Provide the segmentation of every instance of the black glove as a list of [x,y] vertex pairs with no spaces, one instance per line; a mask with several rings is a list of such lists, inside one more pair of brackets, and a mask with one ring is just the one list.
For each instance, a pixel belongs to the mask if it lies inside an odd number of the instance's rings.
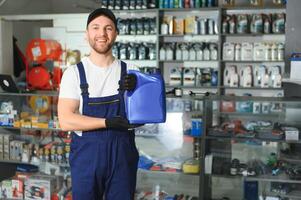
[[128,120],[119,116],[117,117],[115,117],[107,119],[105,121],[106,128],[111,129],[126,130],[135,128],[141,126],[143,126],[143,124],[129,124]]
[[126,74],[121,80],[119,83],[120,87],[118,88],[121,90],[126,90],[131,91],[135,89],[136,87],[137,82],[137,78],[136,75],[132,74]]

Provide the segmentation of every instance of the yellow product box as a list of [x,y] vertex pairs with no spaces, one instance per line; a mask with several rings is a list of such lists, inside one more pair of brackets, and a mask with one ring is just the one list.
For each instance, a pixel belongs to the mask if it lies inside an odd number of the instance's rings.
[[194,34],[195,32],[195,22],[196,24],[195,16],[189,16],[191,17],[186,17],[184,21],[185,27],[184,31],[186,35],[187,34]]
[[38,119],[40,119],[36,116],[31,116],[31,121],[32,123],[37,122],[38,122]]
[[21,127],[21,123],[20,120],[16,120],[15,122],[14,120],[13,127],[20,128]]
[[21,123],[21,127],[26,128],[31,128],[31,121],[27,120],[23,120],[22,118]]
[[173,33],[177,35],[183,35],[184,33],[184,20],[181,18],[175,18],[174,21],[174,26]]
[[21,119],[25,119],[29,117],[31,115],[27,112],[21,112],[20,115]]

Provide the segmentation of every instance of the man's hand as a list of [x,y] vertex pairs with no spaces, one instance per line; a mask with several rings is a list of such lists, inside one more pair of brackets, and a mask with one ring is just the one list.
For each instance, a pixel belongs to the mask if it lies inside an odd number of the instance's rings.
[[118,116],[118,117],[109,118],[105,120],[105,122],[106,128],[111,129],[126,130],[135,128],[144,125],[142,124],[129,124],[128,120],[124,118]]
[[136,75],[132,74],[129,74],[125,75],[119,83],[120,85],[119,89],[122,90],[126,90],[131,91],[135,89],[136,87],[137,82],[137,78]]

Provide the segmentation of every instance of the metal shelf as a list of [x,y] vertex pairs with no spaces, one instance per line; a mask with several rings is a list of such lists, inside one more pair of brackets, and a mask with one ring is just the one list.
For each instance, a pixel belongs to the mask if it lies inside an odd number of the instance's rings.
[[227,89],[242,90],[283,90],[283,88],[270,88],[269,86],[269,88],[253,87],[232,87],[222,86],[219,88],[223,89]]
[[195,177],[200,175],[198,174],[189,174],[181,172],[176,172],[160,171],[156,171],[141,169],[139,167],[138,172],[139,173],[154,174],[159,175],[163,175],[163,176],[165,175],[170,176],[168,175],[181,176],[190,176]]
[[218,34],[180,34],[182,35],[171,34],[163,35],[165,34],[160,34],[159,37],[186,37],[184,36],[193,37],[211,37],[215,36],[213,37],[218,37]]
[[300,184],[301,182],[301,180],[295,180],[289,179],[289,177],[285,174],[284,173],[276,176],[268,175],[263,175],[255,177],[245,177],[246,180],[256,181],[269,182],[274,182],[291,183],[295,183]]
[[271,117],[276,117],[283,116],[283,113],[282,112],[266,113],[260,113],[244,112],[219,112],[218,114],[222,116],[230,116],[228,115],[235,116],[253,116],[266,117],[270,118]]
[[62,131],[61,129],[53,128],[35,128],[31,127],[33,128],[25,127],[18,127],[4,126],[0,126],[0,128],[8,129],[21,130],[39,130],[43,131],[41,130],[50,131]]
[[219,62],[219,60],[159,60],[159,62],[166,63],[193,63],[206,62],[210,62],[215,63]]
[[214,136],[208,135],[203,138],[210,140],[230,140],[243,141],[247,141],[260,142],[271,142],[288,143],[296,143],[300,144],[301,142],[301,140],[295,141],[287,140],[279,139],[281,140],[275,139],[262,139],[254,137],[241,137],[225,136]]
[[274,61],[264,60],[260,61],[254,60],[243,61],[229,60],[221,60],[221,62],[228,63],[284,63],[284,61]]
[[143,67],[153,67],[158,68],[157,65],[157,61],[155,60],[122,60],[125,62],[129,64],[138,65],[136,66]]
[[241,34],[237,33],[232,34],[226,33],[224,33],[220,35],[224,36],[229,37],[249,37],[264,36],[285,36],[285,33],[268,33],[270,34],[262,33],[245,33]]
[[12,93],[4,92],[0,92],[0,97],[1,95],[8,96],[45,96],[56,97],[60,94],[59,93],[58,91],[48,91],[34,90],[30,91],[30,90],[28,91],[22,91],[18,93]]
[[159,8],[159,11],[166,11],[179,12],[183,12],[198,11],[218,11],[219,9],[219,7],[215,6],[213,7],[209,7],[193,8]]
[[193,85],[189,86],[175,85],[171,85],[167,84],[166,83],[165,88],[170,88],[168,89],[175,88],[190,89],[218,89],[218,87],[216,86],[195,86]]
[[294,180],[287,178],[289,177],[285,175],[287,174],[281,174],[276,176],[268,175],[252,176],[246,176],[238,175],[234,176],[228,175],[217,175],[211,174],[211,176],[221,178],[242,178],[248,180],[254,181],[271,182],[276,182],[291,183],[295,183],[300,184],[301,182],[301,180]]
[[286,6],[284,5],[277,6],[277,5],[261,6],[233,6],[234,7],[226,6],[222,5],[221,8],[221,9],[226,10],[262,10],[277,9],[281,10],[286,9]]

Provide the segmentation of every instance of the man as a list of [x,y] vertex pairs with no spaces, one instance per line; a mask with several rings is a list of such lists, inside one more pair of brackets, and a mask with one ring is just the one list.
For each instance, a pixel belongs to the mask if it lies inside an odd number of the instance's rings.
[[72,135],[71,151],[69,159],[71,168],[72,186],[73,200],[93,200],[105,198],[107,200],[133,200],[135,191],[137,166],[139,156],[135,145],[134,132],[131,128],[135,127],[135,125],[130,125],[126,119],[123,96],[124,90],[133,90],[136,85],[136,80],[134,76],[126,75],[126,64],[114,58],[112,54],[112,47],[118,34],[116,19],[114,15],[110,10],[104,8],[100,8],[93,11],[89,16],[87,20],[86,37],[91,48],[90,55],[82,60],[77,66],[69,67],[64,73],[61,83],[58,107],[58,115],[61,128],[65,131],[75,131]]

